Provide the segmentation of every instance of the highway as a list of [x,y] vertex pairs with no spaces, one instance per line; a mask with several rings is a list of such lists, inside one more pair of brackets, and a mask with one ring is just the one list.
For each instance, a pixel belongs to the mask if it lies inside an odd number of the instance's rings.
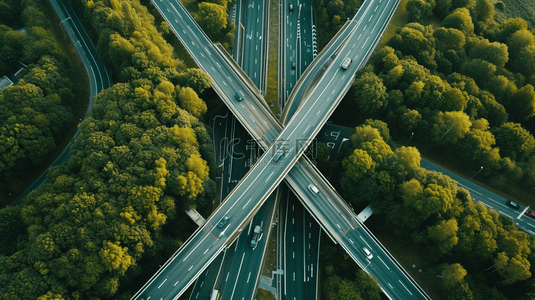
[[[330,114],[329,108],[333,108],[329,101],[338,101],[335,97],[343,94],[347,90],[349,81],[351,80],[355,70],[359,67],[359,64],[355,63],[349,68],[351,72],[345,70],[346,74],[353,74],[350,76],[345,75],[340,70],[339,66],[346,55],[353,51],[349,48],[346,53],[342,53],[334,58],[333,64],[327,69],[323,78],[327,78],[327,82],[322,84],[317,84],[315,89],[311,93],[312,96],[310,98],[314,100],[308,108],[304,106],[297,111],[296,116],[291,120],[295,120],[295,127],[290,120],[289,126],[282,132],[280,141],[285,141],[286,144],[289,141],[297,141],[297,136],[308,135],[314,135],[318,129],[318,124],[325,121],[324,117],[320,116],[320,112],[325,112],[327,109],[327,115]],[[260,201],[261,203],[263,201],[264,189],[267,185],[267,192],[271,192],[273,190],[273,186],[279,183],[281,179],[289,169],[296,162],[297,158],[295,154],[300,155],[304,150],[303,145],[306,145],[307,141],[296,142],[295,145],[287,145],[287,156],[280,159],[279,166],[275,166],[270,168],[271,173],[268,172],[266,182],[273,184],[263,184],[262,189],[257,188],[256,193],[260,190],[262,196],[255,198],[256,199],[262,197]],[[377,26],[378,22],[384,14],[384,7],[378,10],[383,13],[378,14],[374,20],[372,20],[374,15],[371,15],[367,23],[373,21],[372,24],[365,24],[358,22],[364,30],[369,26],[370,32],[367,32],[368,36],[363,37],[362,33],[358,35],[354,34],[352,38],[357,40],[352,43],[352,48],[358,48],[357,45],[362,47],[360,49],[368,48],[376,43],[380,35],[386,22],[383,20],[382,26]],[[252,169],[247,178],[238,185],[237,190],[242,186],[248,185],[257,181],[259,177],[269,167],[270,157],[264,156],[261,160],[259,166]],[[388,10],[386,20],[391,14],[398,2],[388,1],[382,1],[382,5],[392,5]],[[232,204],[232,206],[240,204],[240,199],[248,198],[250,193],[255,194],[246,189],[245,192],[249,192],[248,194],[238,193],[242,195],[235,201],[239,201]],[[143,294],[150,288],[149,294],[156,292],[161,293],[149,287],[154,284],[152,281],[144,287],[142,294]],[[360,50],[365,52],[360,52],[361,56],[359,59],[363,62],[367,60],[370,51]],[[222,207],[213,215],[216,220],[223,216],[217,212],[219,212],[226,209],[225,206],[229,200],[222,205]],[[187,251],[187,247],[189,243],[182,247],[177,254],[172,257],[173,261],[180,252]],[[336,86],[329,86],[329,83],[332,83],[335,78],[337,77]],[[187,41],[194,45],[197,37],[193,36],[191,41]],[[232,230],[242,226],[235,226],[232,228],[232,222],[227,228]],[[357,50],[352,54],[354,58],[358,58]],[[210,222],[210,219],[201,230],[197,232],[204,230]],[[172,5],[171,10],[167,7],[169,13],[172,9],[176,11],[175,7]],[[277,145],[267,152],[273,154],[272,152]],[[409,290],[413,286],[408,280]],[[196,236],[190,239],[193,241],[198,238]],[[379,6],[376,6],[374,12],[377,12]],[[340,219],[340,214],[337,214],[336,218]],[[164,272],[166,270],[160,270],[159,274]],[[365,9],[370,13],[373,12],[369,9]],[[163,284],[162,282],[158,287],[158,290]],[[183,28],[190,27],[187,25],[181,27]],[[159,276],[158,279],[164,278],[164,276]],[[178,18],[173,20],[178,23]],[[167,8],[159,8],[162,11]],[[215,71],[215,69],[212,65],[211,69]],[[331,97],[327,94],[331,91]],[[335,92],[339,92],[334,96],[332,96]],[[255,170],[259,170],[259,173],[255,173]],[[188,270],[192,270],[193,266],[191,266]],[[206,241],[206,237],[201,239]],[[355,259],[359,255],[354,255]],[[345,84],[342,82],[345,78]],[[200,55],[205,57],[201,52]],[[185,32],[185,28],[181,30]],[[370,40],[370,36],[374,37]],[[218,68],[222,68],[219,64]],[[224,81],[223,85],[227,85]],[[322,98],[322,102],[318,100]],[[307,122],[303,122],[306,118]],[[251,197],[248,201],[252,201]],[[253,210],[254,213],[257,206]],[[336,226],[340,226],[337,222]],[[222,237],[221,233],[218,237]],[[196,245],[196,247],[200,247],[200,245]],[[351,243],[351,240],[346,243]],[[314,126],[310,125],[312,122]],[[205,255],[208,251],[206,249]],[[180,18],[182,17],[178,16],[176,17]],[[358,41],[362,38],[362,41]],[[206,260],[212,260],[210,258]],[[198,262],[202,264],[202,261]],[[318,218],[317,214],[315,217]],[[274,179],[277,175],[278,177]],[[234,192],[230,195],[234,194]],[[334,224],[332,224],[333,228]],[[202,268],[204,268],[204,264]]]
[[297,197],[286,188],[286,195],[284,237],[284,253],[283,257],[284,265],[284,284],[282,294],[285,299],[318,299],[318,288],[317,284],[319,270],[318,266],[319,258],[320,237],[321,231],[319,225],[305,209]]
[[[88,75],[90,87],[90,95],[87,113],[91,109],[95,98],[100,91],[111,86],[112,82],[107,70],[97,56],[96,49],[80,21],[72,9],[69,4],[65,4],[63,0],[50,0],[53,7],[60,20],[60,25],[64,31],[69,37],[73,43],[78,55],[83,63],[86,69]],[[39,178],[35,181],[21,194],[14,200],[12,204],[16,204],[30,192],[40,187],[47,179],[46,175],[50,167],[62,164],[69,158],[69,150],[75,138],[80,134],[77,130],[71,141],[54,162],[41,174]]]

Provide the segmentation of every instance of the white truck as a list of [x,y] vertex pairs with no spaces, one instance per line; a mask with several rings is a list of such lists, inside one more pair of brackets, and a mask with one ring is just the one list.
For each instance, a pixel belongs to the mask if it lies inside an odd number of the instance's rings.
[[257,246],[259,241],[261,240],[262,236],[263,235],[261,226],[257,225],[256,225],[253,232],[253,236],[250,243],[250,245],[254,250]]

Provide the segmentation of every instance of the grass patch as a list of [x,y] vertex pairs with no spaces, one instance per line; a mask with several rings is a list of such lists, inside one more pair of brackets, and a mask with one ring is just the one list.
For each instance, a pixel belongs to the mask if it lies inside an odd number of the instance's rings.
[[279,31],[279,2],[275,0],[270,0],[270,13],[269,36],[269,46],[268,44],[269,51],[268,70],[266,92],[265,98],[267,103],[272,106],[271,110],[274,115],[279,114],[278,91],[278,53]]
[[401,0],[400,3],[380,41],[376,49],[380,49],[385,46],[387,41],[394,36],[396,29],[404,26],[408,21],[408,14],[406,10],[406,5],[409,0]]
[[272,278],[272,272],[277,270],[277,238],[278,224],[272,228],[266,247],[266,251],[264,261],[261,272],[261,275]]
[[276,298],[274,294],[269,291],[265,289],[261,288],[258,289],[258,290],[256,299],[259,300],[276,300]]

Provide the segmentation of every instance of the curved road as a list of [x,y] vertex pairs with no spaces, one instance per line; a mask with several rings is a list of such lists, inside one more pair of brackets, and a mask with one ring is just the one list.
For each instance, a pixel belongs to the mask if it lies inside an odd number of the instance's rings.
[[[112,85],[111,78],[106,69],[96,54],[96,49],[80,21],[68,3],[66,3],[62,0],[50,0],[50,1],[60,20],[60,25],[68,35],[73,43],[76,50],[85,67],[88,74],[90,86],[90,96],[88,108],[88,113],[92,106],[95,98],[100,91],[109,87]],[[39,178],[30,185],[22,194],[18,196],[12,204],[16,204],[30,192],[40,187],[47,179],[46,175],[50,167],[61,164],[68,159],[68,152],[73,141],[79,134],[78,130],[72,140],[54,162],[41,174]]]

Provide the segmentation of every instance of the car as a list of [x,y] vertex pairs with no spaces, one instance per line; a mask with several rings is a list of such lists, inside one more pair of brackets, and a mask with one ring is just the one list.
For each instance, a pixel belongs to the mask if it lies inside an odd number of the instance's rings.
[[530,216],[530,217],[535,219],[535,212],[531,211],[532,210],[528,210],[524,213],[529,216]]
[[279,149],[275,154],[273,158],[273,161],[276,162],[282,157],[284,156],[284,149]]
[[293,4],[291,3],[289,3],[289,11],[292,12],[293,12]]
[[243,100],[243,96],[240,92],[236,92],[235,97],[238,101],[242,101]]
[[313,184],[309,184],[308,187],[311,192],[316,195],[317,194],[319,193],[319,189],[314,185]]
[[251,248],[255,249],[261,239],[263,235],[261,226],[257,225],[256,225],[253,232],[253,236],[250,243]]
[[230,219],[230,216],[226,215],[218,222],[217,227],[221,228],[225,227]]
[[291,63],[291,68],[294,69],[296,69],[296,63],[294,62]]
[[520,207],[521,206],[517,203],[513,201],[509,200],[508,202],[507,200],[507,205],[508,205],[516,209],[519,209]]
[[341,66],[342,69],[347,70],[351,64],[352,63],[352,59],[350,58],[345,58]]
[[362,247],[361,250],[364,255],[369,259],[372,259],[373,257],[372,252],[371,254],[370,250],[365,247]]

